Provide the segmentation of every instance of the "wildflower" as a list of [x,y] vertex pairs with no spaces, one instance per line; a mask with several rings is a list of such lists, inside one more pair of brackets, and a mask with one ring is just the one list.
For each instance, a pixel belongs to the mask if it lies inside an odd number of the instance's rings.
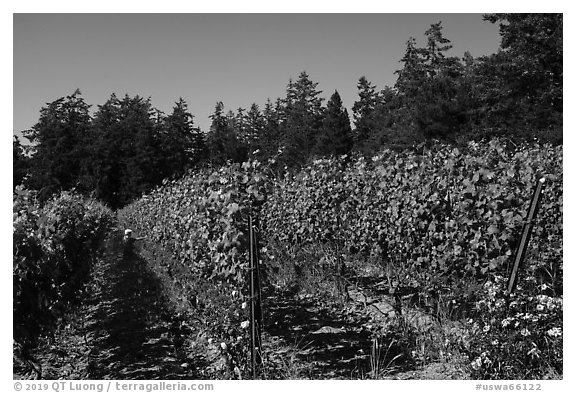
[[248,327],[250,324],[251,323],[247,320],[240,323],[242,324],[240,325],[242,329],[244,329],[248,328]]
[[472,368],[475,370],[481,369],[480,368],[482,364],[481,358],[480,357],[476,359],[471,363]]
[[234,297],[239,293],[235,290],[233,290],[232,293],[232,297]]
[[520,333],[521,333],[522,336],[526,336],[530,335],[530,331],[526,328],[523,328]]
[[227,350],[227,346],[225,342],[222,342],[220,345],[220,346],[222,349],[223,350]]
[[497,339],[492,341],[492,345],[497,346],[499,344],[499,340]]
[[543,311],[545,307],[543,304],[539,304],[536,306],[536,310],[539,311]]
[[485,333],[489,331],[490,329],[490,325],[485,325],[483,329],[484,334]]
[[548,335],[552,337],[557,337],[562,335],[562,329],[558,327],[553,327],[555,328],[552,328],[547,331],[547,335]]
[[247,307],[247,302],[243,302],[241,306],[242,309],[246,309]]
[[212,339],[214,338],[209,338],[208,340],[208,344],[212,344],[214,340]]

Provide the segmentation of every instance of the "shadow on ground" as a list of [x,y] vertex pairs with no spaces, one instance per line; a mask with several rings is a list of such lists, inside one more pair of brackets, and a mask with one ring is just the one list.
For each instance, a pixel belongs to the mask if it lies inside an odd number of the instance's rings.
[[149,269],[145,260],[137,254],[124,255],[121,237],[113,233],[106,241],[104,254],[94,266],[89,284],[81,305],[71,313],[53,337],[45,339],[35,352],[35,356],[42,366],[42,379],[118,379],[143,380],[198,379],[199,371],[206,366],[197,356],[191,360],[186,352],[185,343],[192,333],[187,325],[182,323],[178,316],[171,312],[163,295],[159,281]]
[[94,349],[98,352],[89,365],[89,376],[94,379],[185,379],[194,377],[193,366],[188,363],[182,344],[187,333],[178,319],[171,314],[162,293],[160,282],[148,268],[145,260],[135,253],[123,255],[122,244],[119,238],[113,238],[110,246],[111,252],[108,268],[104,273],[104,287],[98,301],[100,306],[94,318],[96,322],[93,328],[98,332],[93,343]]
[[284,294],[277,294],[266,299],[263,305],[266,311],[264,325],[265,332],[271,336],[280,338],[285,342],[298,347],[297,356],[304,362],[309,364],[307,377],[314,379],[353,379],[365,377],[370,371],[370,361],[369,356],[372,346],[371,332],[364,327],[368,322],[368,317],[343,306],[340,308],[323,306],[312,299],[302,299]]

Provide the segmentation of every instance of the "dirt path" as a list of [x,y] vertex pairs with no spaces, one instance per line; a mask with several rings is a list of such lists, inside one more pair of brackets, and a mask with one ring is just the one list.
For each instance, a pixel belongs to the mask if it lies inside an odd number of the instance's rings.
[[296,355],[302,363],[307,365],[304,377],[315,379],[331,379],[335,378],[354,379],[367,374],[370,368],[368,356],[372,345],[370,334],[365,328],[366,318],[348,308],[336,309],[325,307],[312,299],[275,297],[269,299],[265,302],[266,310],[265,331],[272,337],[280,338],[286,343],[297,347]]
[[112,236],[107,242],[104,255],[94,267],[89,287],[81,305],[63,328],[57,331],[53,340],[43,342],[35,353],[35,357],[42,364],[42,379],[195,379],[198,368],[187,359],[182,347],[185,337],[190,331],[168,310],[158,282],[146,267],[146,263],[136,256],[123,259],[121,242],[118,236]]
[[[265,331],[273,339],[279,339],[287,345],[296,346],[295,354],[303,370],[301,377],[316,379],[356,379],[373,378],[375,371],[380,378],[383,372],[380,367],[384,364],[391,366],[390,370],[400,371],[411,368],[409,364],[404,364],[403,359],[391,360],[398,354],[396,349],[389,352],[383,351],[373,352],[374,344],[375,330],[386,323],[387,314],[394,315],[394,308],[380,297],[373,298],[365,294],[380,295],[373,292],[374,284],[370,282],[365,286],[355,286],[350,288],[348,300],[336,302],[332,301],[327,302],[312,296],[302,296],[279,293],[264,300],[263,305],[265,312]],[[379,345],[386,348],[389,343],[386,338],[380,338]]]

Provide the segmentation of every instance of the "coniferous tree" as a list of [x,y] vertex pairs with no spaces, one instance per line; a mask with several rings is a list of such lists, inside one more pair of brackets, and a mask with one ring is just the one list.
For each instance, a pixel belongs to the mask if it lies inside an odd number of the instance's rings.
[[239,143],[242,144],[247,144],[248,137],[247,132],[247,127],[245,121],[245,114],[246,110],[240,106],[235,112],[229,110],[226,116],[228,120],[229,127],[233,132],[236,136]]
[[39,191],[39,200],[44,200],[57,191],[66,190],[80,186],[79,182],[83,164],[86,154],[85,149],[91,122],[89,107],[81,96],[81,92],[77,89],[73,94],[56,100],[41,109],[39,121],[30,130],[24,131],[24,135],[32,144],[32,155],[29,161],[30,167],[30,176],[26,184],[31,188]]
[[236,162],[242,162],[245,158],[245,150],[242,146],[233,128],[235,115],[230,111],[226,116],[224,113],[224,105],[220,100],[216,105],[214,114],[210,116],[212,120],[209,132],[207,136],[207,143],[209,154],[209,161],[214,165],[220,165],[229,160]]
[[[246,142],[248,151],[252,153],[257,150],[261,150],[261,143],[262,145],[261,137],[264,131],[266,125],[266,121],[257,104],[253,103],[250,108],[250,109],[245,115],[245,119],[244,119],[246,127],[245,129],[246,135]],[[258,156],[262,156],[262,152],[259,152]]]
[[476,73],[479,85],[476,90],[481,97],[480,112],[486,115],[483,128],[496,129],[509,133],[512,129],[519,137],[530,138],[532,135],[562,142],[563,80],[563,14],[487,14],[483,18],[492,23],[498,23],[502,39],[501,49],[498,53],[480,58],[476,68]]
[[464,122],[465,118],[463,114],[465,110],[458,100],[459,83],[462,72],[462,67],[458,57],[445,57],[445,52],[451,48],[450,41],[443,36],[441,22],[434,24],[426,31],[427,41],[427,46],[423,48],[417,48],[413,37],[408,41],[406,53],[401,61],[404,65],[403,69],[398,71],[398,79],[395,86],[403,109],[399,113],[403,118],[405,126],[428,138],[449,138],[455,133],[459,131]]
[[261,157],[266,159],[275,157],[278,153],[280,146],[280,139],[281,128],[285,120],[285,113],[283,104],[281,99],[277,99],[275,103],[268,99],[263,111],[264,128],[262,128],[258,138],[259,142],[259,147],[261,151]]
[[95,179],[95,195],[115,209],[128,203],[161,182],[162,178],[160,145],[157,134],[158,130],[150,100],[136,96],[132,98],[127,95],[120,101],[114,94],[105,104],[100,106],[94,118],[94,141],[93,168],[92,172]]
[[366,142],[377,127],[376,123],[375,114],[376,109],[379,103],[378,93],[376,91],[376,87],[363,76],[359,80],[357,85],[359,98],[353,105],[352,109],[355,127],[355,143],[360,145]]
[[317,138],[316,147],[316,153],[323,156],[330,155],[341,155],[349,153],[353,146],[353,135],[347,110],[343,107],[340,94],[336,91],[328,101],[321,130]]
[[281,148],[284,149],[280,159],[284,163],[290,166],[303,164],[310,156],[315,145],[317,134],[322,125],[323,115],[323,109],[322,104],[323,98],[319,97],[322,91],[317,90],[318,83],[311,81],[307,73],[303,71],[296,82],[290,82],[287,89],[287,94],[285,102],[285,113],[286,119],[281,128],[282,136]]
[[162,177],[180,176],[188,169],[199,163],[204,156],[206,149],[204,137],[200,129],[194,126],[193,121],[193,115],[189,112],[187,103],[181,98],[175,104],[173,108],[172,113],[156,124],[160,129],[159,137],[162,154]]

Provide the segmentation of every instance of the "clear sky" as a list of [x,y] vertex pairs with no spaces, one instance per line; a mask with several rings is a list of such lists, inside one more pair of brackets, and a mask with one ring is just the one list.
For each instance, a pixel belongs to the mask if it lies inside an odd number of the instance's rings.
[[267,98],[283,97],[289,78],[296,79],[304,69],[327,98],[337,89],[349,111],[357,96],[357,80],[364,75],[380,89],[395,82],[394,71],[398,69],[409,37],[413,36],[424,46],[424,33],[431,23],[443,22],[445,36],[453,42],[451,54],[460,57],[468,50],[475,57],[496,52],[500,42],[497,26],[482,20],[481,14],[373,14],[13,14],[13,133],[30,128],[38,119],[40,108],[47,103],[80,89],[86,101],[94,110],[108,99],[111,94],[150,97],[154,107],[169,113],[180,96],[186,100],[198,126],[207,132],[216,102],[222,100],[226,109],[248,108],[254,101],[262,108]]

